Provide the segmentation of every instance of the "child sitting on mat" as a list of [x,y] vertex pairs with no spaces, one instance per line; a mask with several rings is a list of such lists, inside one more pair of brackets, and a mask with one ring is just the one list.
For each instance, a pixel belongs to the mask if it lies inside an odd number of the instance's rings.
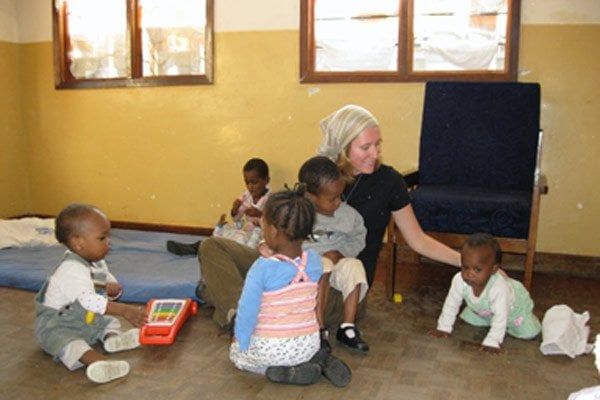
[[256,260],[247,273],[235,317],[234,336],[230,349],[230,360],[240,369],[266,375],[273,382],[304,385],[317,382],[322,374],[337,386],[345,386],[350,382],[351,372],[345,364],[320,347],[319,327],[315,310],[317,299],[318,284],[322,271],[321,257],[312,250],[303,251],[301,243],[311,235],[315,218],[315,208],[305,196],[303,187],[274,193],[267,202],[261,222],[268,251]]
[[[139,329],[135,328],[122,332],[119,320],[109,315],[120,315],[136,327],[140,327],[145,321],[145,312],[143,308],[116,302],[111,300],[120,296],[122,289],[115,278],[109,271],[104,259],[110,248],[110,223],[105,214],[95,207],[87,205],[73,204],[63,209],[55,220],[55,233],[57,240],[68,248],[62,260],[51,272],[36,296],[36,313],[35,330],[37,339],[42,349],[54,357],[55,362],[60,360],[70,371],[86,365],[86,376],[95,383],[104,383],[128,375],[130,367],[126,361],[113,360],[109,361],[105,355],[90,347],[99,341],[103,343],[104,351],[111,353],[132,349],[139,346]],[[106,296],[96,293],[95,283],[101,283],[105,288]]]
[[463,245],[461,253],[462,270],[454,276],[440,316],[438,320],[437,329],[428,333],[436,337],[449,337],[462,302],[465,301],[466,306],[459,316],[470,325],[491,327],[482,344],[482,350],[493,353],[501,353],[501,345],[507,332],[512,336],[523,339],[533,339],[540,333],[541,325],[538,319],[533,313],[533,302],[524,286],[519,282],[509,277],[504,271],[500,269],[502,254],[499,244],[490,234],[478,233],[470,236]]
[[[241,196],[234,201],[230,212],[233,222],[227,223],[225,214],[222,214],[213,232],[213,236],[228,238],[237,242],[254,248],[262,238],[262,233],[260,227],[260,216],[270,193],[269,182],[269,168],[266,162],[259,158],[252,158],[246,162],[243,168],[243,175],[247,191],[243,192]],[[167,251],[177,255],[197,255],[201,241],[187,244],[169,240],[167,244]]]

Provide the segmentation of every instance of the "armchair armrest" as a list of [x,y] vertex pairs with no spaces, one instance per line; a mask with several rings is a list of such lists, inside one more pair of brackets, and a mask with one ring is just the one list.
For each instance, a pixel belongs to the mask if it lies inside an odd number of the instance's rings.
[[546,177],[544,174],[540,174],[536,180],[535,184],[534,184],[539,190],[540,194],[547,194],[549,190],[549,189]]
[[408,169],[410,170],[403,171],[402,174],[407,185],[409,189],[413,188],[418,185],[419,179],[419,173],[418,169]]

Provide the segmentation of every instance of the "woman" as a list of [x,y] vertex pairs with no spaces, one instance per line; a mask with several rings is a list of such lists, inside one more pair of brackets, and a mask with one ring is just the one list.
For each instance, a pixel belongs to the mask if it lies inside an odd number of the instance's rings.
[[460,267],[460,254],[425,234],[418,223],[411,205],[407,188],[402,175],[392,168],[380,162],[381,142],[381,133],[378,122],[372,114],[364,108],[354,105],[346,105],[331,114],[320,122],[323,140],[317,151],[321,155],[326,156],[335,161],[348,182],[343,195],[343,200],[356,209],[363,217],[367,229],[366,248],[357,256],[363,263],[367,273],[368,283],[372,284],[384,234],[391,215],[409,246],[418,253],[431,259]]
[[[389,166],[380,163],[381,134],[378,122],[370,112],[360,106],[346,105],[321,121],[323,140],[317,152],[334,160],[340,168],[348,183],[344,192],[344,200],[362,214],[367,230],[366,248],[357,256],[365,265],[369,286],[372,282],[384,233],[391,214],[407,242],[412,249],[429,258],[456,266],[460,266],[460,254],[430,237],[423,232],[413,212],[405,182],[402,175]],[[199,286],[198,295],[215,305],[214,321],[221,326],[228,326],[240,296],[246,274],[259,252],[226,239],[212,237],[202,242],[200,254],[203,281]],[[325,325],[333,325],[339,322],[343,308],[343,300],[340,294],[332,292],[329,297],[325,314]]]

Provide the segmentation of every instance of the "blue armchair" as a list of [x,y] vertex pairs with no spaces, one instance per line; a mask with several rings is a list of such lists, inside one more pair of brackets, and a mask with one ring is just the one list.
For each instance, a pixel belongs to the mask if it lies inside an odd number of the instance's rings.
[[[536,242],[540,195],[547,192],[547,185],[539,170],[541,153],[542,135],[539,124],[540,106],[540,85],[535,83],[503,82],[428,82],[426,86],[419,155],[419,170],[406,176],[407,183],[411,188],[412,206],[423,229],[430,235],[452,247],[460,247],[468,235],[475,232],[487,232],[498,238],[503,252],[525,254],[524,283],[528,289],[531,284]],[[391,265],[388,269],[388,297],[394,293],[396,264],[396,245],[403,241],[400,233],[391,222],[388,232],[388,242],[392,247]]]

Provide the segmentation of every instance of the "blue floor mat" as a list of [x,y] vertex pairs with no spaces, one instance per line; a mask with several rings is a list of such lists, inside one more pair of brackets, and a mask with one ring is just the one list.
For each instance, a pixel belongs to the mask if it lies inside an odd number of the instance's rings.
[[[120,300],[126,302],[146,302],[153,298],[190,298],[202,301],[195,296],[195,289],[200,278],[199,262],[196,256],[177,256],[166,251],[166,240],[173,240],[185,243],[193,243],[203,238],[198,236],[148,231],[117,229],[111,229],[111,250],[106,258],[109,268],[123,287],[123,295]],[[38,291],[52,268],[62,259],[65,249],[62,245],[46,247],[11,248],[0,250],[0,286],[10,287]]]

